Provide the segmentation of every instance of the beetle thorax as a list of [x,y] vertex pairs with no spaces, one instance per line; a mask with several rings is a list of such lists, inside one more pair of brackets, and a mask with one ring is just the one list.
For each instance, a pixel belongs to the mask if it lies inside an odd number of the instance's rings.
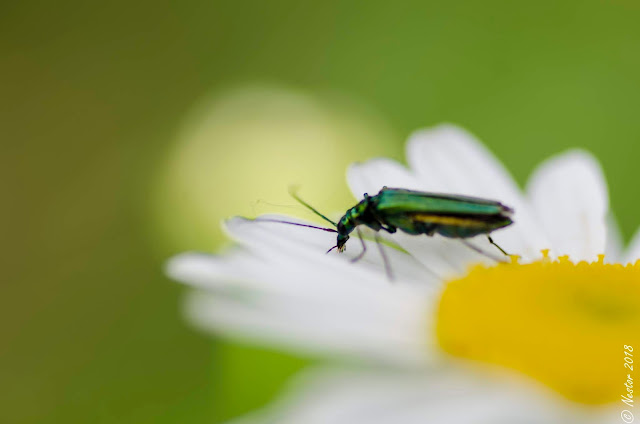
[[353,207],[351,209],[347,210],[343,217],[339,220],[337,228],[339,233],[348,234],[354,230],[356,226],[362,224],[362,218],[367,208],[367,202],[363,200]]
[[345,243],[349,238],[349,234],[359,225],[363,223],[362,218],[368,206],[367,198],[347,211],[339,221],[337,225],[338,237],[337,245],[339,250],[343,252]]

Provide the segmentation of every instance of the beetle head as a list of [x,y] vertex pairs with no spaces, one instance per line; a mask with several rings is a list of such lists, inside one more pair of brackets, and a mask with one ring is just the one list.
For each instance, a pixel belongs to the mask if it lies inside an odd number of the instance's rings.
[[338,233],[337,240],[337,248],[339,252],[343,252],[344,251],[346,246],[345,245],[348,239],[349,239],[349,235]]

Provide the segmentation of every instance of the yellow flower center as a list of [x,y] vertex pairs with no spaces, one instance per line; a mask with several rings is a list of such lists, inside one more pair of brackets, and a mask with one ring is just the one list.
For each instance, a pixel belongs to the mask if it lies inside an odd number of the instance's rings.
[[496,364],[519,371],[541,382],[569,399],[586,404],[601,404],[620,400],[621,395],[628,393],[625,384],[629,375],[636,386],[640,387],[640,267],[640,260],[635,265],[605,264],[603,254],[598,262],[574,264],[566,257],[550,262],[545,251],[543,260],[528,264],[518,264],[516,258],[509,264],[501,264],[493,267],[475,266],[465,277],[448,283],[440,300],[437,313],[436,332],[439,345],[449,354],[459,357]]

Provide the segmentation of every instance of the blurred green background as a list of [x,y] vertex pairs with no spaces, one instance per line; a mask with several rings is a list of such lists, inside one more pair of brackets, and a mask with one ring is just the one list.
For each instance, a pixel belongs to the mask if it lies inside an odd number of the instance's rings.
[[0,335],[0,421],[8,423],[74,423],[217,422],[265,404],[289,376],[309,361],[262,349],[217,341],[191,330],[182,318],[181,299],[185,289],[165,279],[161,268],[167,256],[185,249],[214,250],[225,243],[218,223],[223,216],[271,211],[298,213],[285,193],[290,182],[301,184],[306,198],[327,210],[343,210],[350,204],[343,168],[352,161],[383,155],[403,160],[403,142],[411,130],[445,121],[459,123],[478,135],[507,164],[520,184],[543,157],[573,146],[583,146],[599,156],[608,178],[612,203],[626,241],[639,223],[637,188],[640,141],[640,7],[635,1],[437,2],[253,2],[242,1],[116,2],[5,2],[0,8],[0,96],[2,264]]

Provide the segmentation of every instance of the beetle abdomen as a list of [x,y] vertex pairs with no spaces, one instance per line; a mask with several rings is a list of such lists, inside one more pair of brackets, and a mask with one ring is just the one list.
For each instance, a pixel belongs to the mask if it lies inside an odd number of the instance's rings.
[[501,214],[489,215],[453,215],[418,213],[408,213],[392,216],[387,216],[386,222],[406,233],[413,235],[425,234],[429,236],[437,234],[450,238],[464,238],[471,237],[482,234],[488,234],[497,229],[505,227],[512,223],[510,218]]

